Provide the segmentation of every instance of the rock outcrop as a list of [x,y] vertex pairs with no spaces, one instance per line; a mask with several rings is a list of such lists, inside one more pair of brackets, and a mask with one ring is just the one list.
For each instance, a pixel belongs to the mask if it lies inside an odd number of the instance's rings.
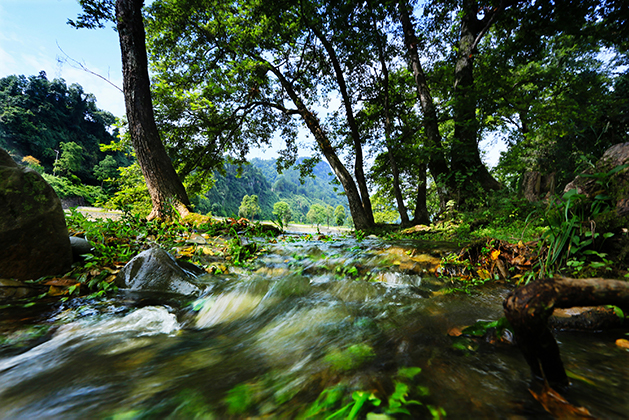
[[196,277],[205,271],[189,263],[180,265],[172,255],[160,248],[152,248],[139,254],[126,264],[116,278],[116,284],[119,288],[134,291],[145,291],[165,293],[171,293],[189,296],[197,293],[201,290],[193,282]]
[[17,165],[5,150],[0,149],[0,278],[33,279],[49,275],[61,275],[70,270],[72,262],[72,252],[64,215],[59,199],[50,185],[35,170]]
[[564,192],[574,189],[592,199],[602,192],[610,196],[616,208],[617,215],[622,217],[629,216],[629,167],[622,167],[629,164],[629,142],[615,145],[608,149],[597,163],[593,169],[590,169],[583,174],[578,176],[565,187]]

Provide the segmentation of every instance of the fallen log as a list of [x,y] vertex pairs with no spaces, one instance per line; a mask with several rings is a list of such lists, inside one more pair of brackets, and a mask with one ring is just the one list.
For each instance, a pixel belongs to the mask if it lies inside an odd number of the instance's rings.
[[568,379],[561,359],[558,345],[548,325],[548,321],[555,308],[567,308],[585,306],[615,305],[626,312],[629,308],[629,282],[599,278],[591,279],[552,278],[540,280],[519,288],[509,294],[503,304],[506,317],[512,325],[514,334],[519,347],[531,369],[533,376],[546,381],[552,385],[568,386]]

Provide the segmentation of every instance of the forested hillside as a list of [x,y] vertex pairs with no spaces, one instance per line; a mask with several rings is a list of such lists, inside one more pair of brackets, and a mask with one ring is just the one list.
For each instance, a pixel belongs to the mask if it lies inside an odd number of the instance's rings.
[[[225,175],[215,171],[215,184],[209,192],[193,200],[196,206],[196,211],[203,213],[210,213],[217,216],[234,217],[238,215],[242,200],[245,195],[258,195],[261,210],[260,217],[265,220],[275,219],[272,212],[275,202],[284,201],[290,206],[293,221],[307,223],[306,215],[313,204],[319,204],[325,207],[330,206],[335,208],[339,205],[347,206],[347,200],[335,190],[334,178],[331,174],[331,168],[324,162],[320,162],[314,167],[312,172],[314,177],[306,177],[301,184],[299,170],[292,168],[288,169],[279,174],[276,169],[276,159],[265,160],[254,157],[249,165],[245,165],[239,177],[237,165],[226,164],[225,169]],[[303,162],[303,158],[299,158],[297,163]]]

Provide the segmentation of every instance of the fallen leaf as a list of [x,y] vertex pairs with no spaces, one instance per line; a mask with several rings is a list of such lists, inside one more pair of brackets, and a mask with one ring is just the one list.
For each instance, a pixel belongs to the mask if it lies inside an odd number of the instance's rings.
[[453,327],[449,329],[447,334],[450,336],[457,337],[462,335],[462,331],[461,328],[457,327]]
[[538,393],[529,388],[529,390],[532,395],[544,408],[548,412],[557,418],[564,419],[592,419],[594,418],[585,407],[577,407],[568,402],[565,398],[547,384],[544,384],[543,389]]
[[616,342],[615,342],[618,347],[626,349],[629,349],[629,340],[620,338],[622,339],[617,339]]
[[79,284],[76,279],[64,277],[65,278],[54,278],[44,283],[44,285],[54,286],[57,287],[70,286],[74,285]]

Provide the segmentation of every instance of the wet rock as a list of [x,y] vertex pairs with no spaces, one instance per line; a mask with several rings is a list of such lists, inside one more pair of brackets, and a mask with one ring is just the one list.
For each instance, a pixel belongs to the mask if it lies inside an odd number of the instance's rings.
[[0,243],[2,247],[0,254],[0,277],[24,280],[65,273],[70,269],[72,262],[72,252],[65,222],[65,216],[59,199],[52,188],[36,171],[16,164],[5,150],[0,149]]
[[94,245],[89,241],[83,238],[74,236],[70,236],[70,243],[72,250],[73,259],[75,262],[83,260],[83,255],[95,252],[94,251]]
[[194,282],[194,278],[205,271],[190,263],[178,262],[170,253],[158,248],[152,248],[137,255],[121,270],[116,279],[116,285],[120,288],[136,291],[146,291],[184,295],[192,295],[200,292],[199,287]]
[[0,300],[4,300],[19,299],[29,297],[36,296],[47,290],[47,287],[39,285],[23,283],[19,281],[7,279],[0,279]]

